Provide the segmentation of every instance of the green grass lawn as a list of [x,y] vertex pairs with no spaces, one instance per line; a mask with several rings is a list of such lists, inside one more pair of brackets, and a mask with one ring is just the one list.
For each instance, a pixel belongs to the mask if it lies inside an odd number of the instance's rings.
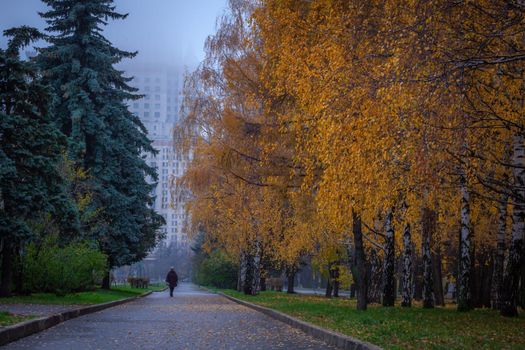
[[327,299],[319,296],[293,295],[275,292],[262,292],[257,296],[247,296],[234,290],[222,290],[225,294],[280,311],[306,321],[380,346],[386,349],[525,349],[525,317],[522,312],[519,318],[510,319],[501,317],[498,313],[488,309],[482,309],[461,313],[457,312],[453,306],[431,309],[423,309],[419,306],[408,308],[395,307],[385,308],[378,305],[370,305],[368,311],[356,311],[354,300],[344,299]]
[[33,316],[28,316],[14,315],[8,312],[0,311],[0,327],[3,327],[8,326],[28,320],[34,318]]
[[34,293],[29,296],[16,296],[8,298],[0,298],[0,304],[26,303],[29,304],[60,304],[64,305],[85,304],[95,304],[108,302],[137,296],[149,291],[157,291],[161,290],[165,287],[161,285],[153,285],[146,289],[142,289],[132,288],[128,286],[122,286],[114,287],[109,290],[98,289],[93,291],[74,293],[63,296],[58,296],[51,293]]

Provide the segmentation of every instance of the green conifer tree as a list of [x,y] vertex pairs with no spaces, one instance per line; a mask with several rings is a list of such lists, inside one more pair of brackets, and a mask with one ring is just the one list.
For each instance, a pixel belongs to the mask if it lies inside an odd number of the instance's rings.
[[74,233],[78,231],[78,219],[76,210],[66,190],[66,184],[59,170],[66,144],[65,136],[58,130],[48,109],[48,103],[52,98],[51,90],[41,82],[33,62],[20,60],[19,50],[42,35],[35,29],[27,26],[4,31],[4,35],[10,38],[7,49],[0,51],[0,221],[1,277],[0,296],[10,296],[14,278],[16,283],[21,281],[21,275],[15,263],[20,252],[28,241],[36,238],[32,223],[45,216],[51,218],[55,225],[60,226],[62,230]]
[[[39,60],[45,77],[54,87],[57,97],[53,107],[62,132],[68,137],[68,155],[73,164],[87,172],[90,191],[92,195],[92,209],[98,212],[96,225],[91,222],[85,233],[98,241],[103,252],[107,254],[110,268],[132,263],[143,259],[162,237],[158,229],[163,223],[163,218],[151,209],[152,199],[150,194],[153,186],[147,183],[145,177],[157,178],[155,170],[147,165],[143,157],[145,152],[155,152],[138,117],[129,112],[127,102],[141,97],[128,84],[131,79],[113,66],[123,59],[132,58],[137,54],[116,49],[103,35],[102,30],[108,19],[114,20],[125,19],[127,15],[116,12],[112,0],[42,0],[51,10],[41,14],[48,24],[50,46],[39,51]],[[105,279],[104,287],[109,287],[109,280]]]

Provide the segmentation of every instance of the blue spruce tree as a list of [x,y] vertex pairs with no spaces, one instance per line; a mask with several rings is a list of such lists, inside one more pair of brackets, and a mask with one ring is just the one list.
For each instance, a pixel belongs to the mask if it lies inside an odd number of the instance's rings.
[[[54,88],[57,97],[53,104],[53,109],[61,130],[68,138],[68,156],[75,166],[87,172],[86,181],[92,195],[91,210],[98,212],[96,222],[84,228],[87,236],[98,241],[102,251],[107,254],[110,268],[132,263],[143,259],[162,237],[158,229],[163,223],[163,218],[151,209],[152,199],[150,194],[153,187],[145,181],[145,176],[157,178],[155,170],[147,165],[143,157],[146,152],[155,152],[140,120],[128,110],[127,102],[141,97],[136,94],[136,90],[128,85],[131,78],[125,77],[123,72],[113,67],[123,59],[135,57],[136,53],[123,51],[116,48],[103,36],[102,30],[108,19],[116,20],[125,19],[127,15],[116,13],[112,0],[43,0],[51,10],[41,14],[48,24],[50,46],[39,51],[39,61],[46,79]],[[109,279],[105,278],[104,287],[109,288]]]
[[66,139],[56,126],[47,108],[52,96],[49,88],[43,85],[33,62],[20,60],[19,50],[42,35],[35,29],[27,27],[20,27],[3,32],[10,39],[6,50],[0,50],[0,235],[1,275],[0,296],[9,296],[13,289],[13,279],[20,288],[22,279],[20,264],[16,264],[26,243],[38,237],[33,225],[46,217],[47,223],[61,229],[63,234],[76,235],[79,229],[77,211],[67,191],[67,185],[60,170],[66,145]]

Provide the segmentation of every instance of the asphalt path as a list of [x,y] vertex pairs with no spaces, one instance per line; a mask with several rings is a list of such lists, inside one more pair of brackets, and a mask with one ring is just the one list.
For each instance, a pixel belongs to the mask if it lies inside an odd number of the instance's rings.
[[232,302],[221,296],[205,292],[190,284],[182,284],[175,291],[175,296],[171,299],[168,292],[158,292],[132,302],[67,321],[49,329],[9,344],[1,349],[42,349],[46,350],[81,349],[229,349],[335,349],[311,337],[296,329],[256,311]]

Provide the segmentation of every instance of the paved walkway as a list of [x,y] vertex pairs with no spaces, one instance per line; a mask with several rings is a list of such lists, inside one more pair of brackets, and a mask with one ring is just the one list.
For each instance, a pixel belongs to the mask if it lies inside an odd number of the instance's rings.
[[42,332],[7,345],[5,349],[120,349],[251,349],[334,349],[287,325],[253,310],[232,302],[220,296],[204,292],[189,284],[183,284],[175,290],[175,298],[169,298],[169,292],[154,293],[145,298],[68,321]]

